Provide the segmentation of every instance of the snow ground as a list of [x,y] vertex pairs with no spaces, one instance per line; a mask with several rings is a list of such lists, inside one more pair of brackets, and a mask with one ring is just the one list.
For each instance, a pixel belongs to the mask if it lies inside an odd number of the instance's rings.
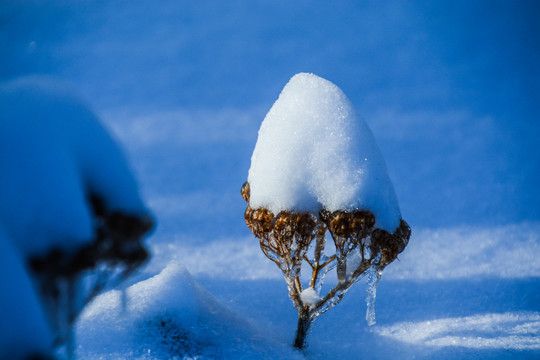
[[[369,328],[365,319],[366,281],[357,284],[349,291],[341,304],[317,319],[309,339],[310,346],[303,355],[309,359],[326,359],[336,355],[350,360],[359,356],[376,359],[388,359],[398,354],[403,359],[495,359],[533,359],[540,353],[540,261],[538,257],[540,242],[540,223],[525,223],[489,229],[468,227],[445,229],[418,229],[415,239],[395,263],[384,272],[377,293],[375,326]],[[178,245],[173,242],[156,244],[153,248],[154,258],[138,279],[134,279],[129,309],[122,320],[118,291],[113,291],[97,299],[79,322],[79,354],[84,358],[114,354],[119,358],[166,358],[167,341],[145,329],[143,342],[133,330],[133,323],[144,319],[154,319],[171,309],[174,316],[192,316],[180,324],[203,331],[195,339],[209,342],[210,353],[200,350],[201,358],[236,359],[242,354],[247,358],[293,359],[301,356],[286,346],[294,337],[297,315],[290,302],[281,273],[260,251],[257,238],[248,237],[244,239],[225,239],[204,245]],[[178,270],[179,274],[170,287],[149,291],[136,291],[136,287],[145,288],[145,281],[137,282],[163,270],[166,264],[172,264],[166,269],[181,269],[184,265],[194,279]],[[216,343],[208,340],[210,331],[208,323],[224,337]],[[114,339],[104,350],[101,339],[106,332]],[[442,238],[448,241],[447,245],[435,246],[434,239]],[[175,351],[188,356],[193,348],[187,347]],[[201,296],[199,285],[210,292]],[[147,303],[147,309],[140,310],[140,301]],[[141,352],[150,348],[152,353]]]
[[[0,80],[42,72],[70,81],[88,101],[128,151],[148,203],[158,219],[158,229],[149,241],[155,255],[151,263],[128,284],[135,284],[161,272],[174,258],[192,274],[193,280],[178,269],[174,289],[150,291],[145,298],[156,302],[147,313],[161,304],[175,304],[166,295],[182,300],[175,309],[194,309],[186,301],[187,293],[199,299],[196,321],[221,331],[206,358],[231,358],[244,352],[247,358],[302,358],[288,348],[296,326],[296,316],[277,268],[261,254],[243,222],[244,202],[238,194],[247,174],[260,123],[289,77],[304,70],[324,76],[342,88],[371,128],[386,160],[404,218],[414,229],[409,246],[383,275],[377,294],[377,324],[370,328],[365,323],[365,287],[354,285],[341,304],[317,319],[305,357],[316,359],[332,357],[385,359],[397,356],[404,359],[531,359],[539,357],[540,257],[540,168],[538,108],[540,50],[537,2],[487,2],[411,3],[371,1],[316,4],[306,1],[218,2],[75,2],[64,0],[47,3],[32,1],[5,1],[0,4]],[[95,329],[98,319],[84,314],[77,333],[80,357],[132,358],[141,347],[127,346],[119,338],[129,336],[136,313],[96,333],[80,329]],[[93,304],[114,320],[113,292]],[[99,339],[110,339],[112,352],[101,352],[96,344]],[[167,357],[162,346],[155,357]]]

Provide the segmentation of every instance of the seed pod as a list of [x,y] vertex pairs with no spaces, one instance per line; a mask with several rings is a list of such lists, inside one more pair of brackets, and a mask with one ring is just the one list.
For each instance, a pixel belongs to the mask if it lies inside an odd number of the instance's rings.
[[241,189],[241,195],[244,200],[249,204],[250,196],[250,186],[248,182],[246,181],[243,185]]
[[298,232],[300,236],[311,236],[316,225],[316,223],[312,216],[310,214],[304,213],[298,217]]
[[348,214],[343,211],[334,211],[330,216],[329,225],[329,229],[332,234],[337,237],[346,236],[349,232],[349,223]]

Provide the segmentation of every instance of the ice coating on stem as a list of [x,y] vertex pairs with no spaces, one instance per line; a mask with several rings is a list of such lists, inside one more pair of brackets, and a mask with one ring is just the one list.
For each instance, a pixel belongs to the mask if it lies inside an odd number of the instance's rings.
[[359,209],[372,211],[376,218],[376,226],[391,233],[398,227],[401,216],[393,186],[387,174],[386,166],[372,133],[365,122],[358,116],[346,95],[334,84],[313,74],[301,73],[294,76],[285,87],[263,121],[252,157],[248,178],[251,189],[250,207],[255,208],[266,208],[276,214],[283,210],[310,211],[315,212],[323,208],[330,211]]

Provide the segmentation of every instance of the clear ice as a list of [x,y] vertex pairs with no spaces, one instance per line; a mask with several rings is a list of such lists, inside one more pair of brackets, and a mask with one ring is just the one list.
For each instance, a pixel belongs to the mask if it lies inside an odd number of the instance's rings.
[[368,325],[372,326],[376,324],[375,303],[376,297],[376,293],[377,287],[381,277],[383,271],[380,267],[372,266],[368,271],[368,283],[366,301],[367,308],[366,315],[366,320]]

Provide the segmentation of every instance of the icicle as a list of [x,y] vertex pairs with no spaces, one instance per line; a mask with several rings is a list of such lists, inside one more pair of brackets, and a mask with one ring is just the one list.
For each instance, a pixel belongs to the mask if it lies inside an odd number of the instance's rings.
[[366,320],[369,326],[372,326],[376,324],[375,310],[376,290],[382,274],[382,270],[378,267],[374,266],[369,269],[368,286],[366,300],[367,307],[366,316]]

